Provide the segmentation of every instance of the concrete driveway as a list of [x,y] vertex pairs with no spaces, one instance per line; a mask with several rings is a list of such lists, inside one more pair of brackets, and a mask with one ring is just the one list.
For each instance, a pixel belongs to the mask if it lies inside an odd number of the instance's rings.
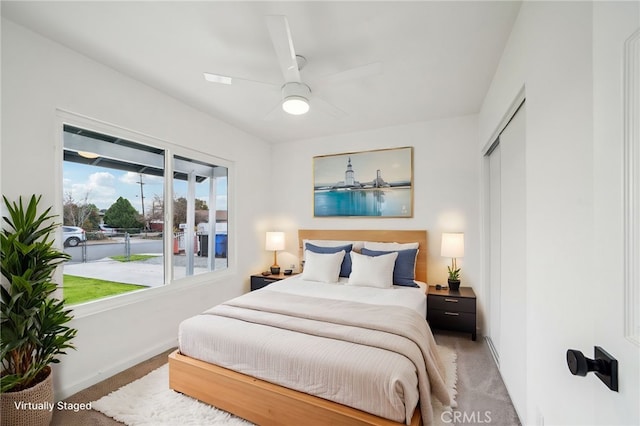
[[[155,257],[142,261],[120,262],[107,257],[102,259],[83,263],[69,263],[64,265],[64,274],[105,280],[130,284],[136,284],[151,287],[164,285],[164,257],[152,253]],[[186,255],[174,255],[174,279],[186,277]],[[207,257],[194,256],[194,275],[207,272]],[[215,269],[223,269],[227,267],[227,258],[215,258]]]

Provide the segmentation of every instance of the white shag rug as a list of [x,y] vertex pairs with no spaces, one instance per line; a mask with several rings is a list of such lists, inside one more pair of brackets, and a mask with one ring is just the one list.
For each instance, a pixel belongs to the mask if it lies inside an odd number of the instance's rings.
[[[168,384],[168,364],[166,364],[141,378],[132,382],[92,403],[92,408],[112,418],[129,426],[173,426],[178,424],[182,425],[249,426],[253,424],[226,412],[187,396],[169,389]],[[457,355],[454,350],[443,346],[438,346],[439,353],[447,371],[446,382],[450,389],[452,395],[456,396],[457,368],[456,361]],[[433,397],[432,405],[434,409],[434,425],[440,425],[444,424],[441,417],[442,412],[451,409],[443,406]],[[450,419],[449,415],[444,419]]]

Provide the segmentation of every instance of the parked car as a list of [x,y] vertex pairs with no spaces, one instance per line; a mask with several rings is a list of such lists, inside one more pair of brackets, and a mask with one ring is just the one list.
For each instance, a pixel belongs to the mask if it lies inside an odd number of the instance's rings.
[[117,229],[104,225],[99,225],[100,230],[103,234],[108,235],[113,235],[117,233]]
[[86,241],[86,234],[83,228],[72,226],[63,226],[63,239],[65,247],[76,247],[82,242]]

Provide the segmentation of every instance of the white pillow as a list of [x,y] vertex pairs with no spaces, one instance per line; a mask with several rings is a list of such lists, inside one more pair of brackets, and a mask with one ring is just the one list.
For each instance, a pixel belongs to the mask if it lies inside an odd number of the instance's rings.
[[400,243],[392,242],[388,243],[384,242],[364,242],[364,248],[371,250],[380,251],[393,251],[411,249],[419,249],[419,242],[409,243]]
[[345,255],[345,251],[344,250],[334,253],[327,254],[321,253],[315,253],[305,249],[305,262],[302,275],[302,279],[312,281],[316,281],[328,283],[337,283],[339,279],[339,274],[341,269],[341,265]]
[[393,288],[393,274],[395,262],[399,253],[393,252],[388,254],[376,256],[367,256],[351,251],[352,271],[349,277],[348,285],[375,287],[380,288]]

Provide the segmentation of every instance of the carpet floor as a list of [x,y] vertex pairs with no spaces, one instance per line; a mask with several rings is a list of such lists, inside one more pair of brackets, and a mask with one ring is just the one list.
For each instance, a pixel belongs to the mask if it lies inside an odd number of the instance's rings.
[[[457,354],[457,400],[458,406],[453,413],[445,414],[444,422],[448,424],[469,424],[471,419],[475,419],[474,423],[482,423],[492,425],[521,425],[487,346],[483,339],[474,342],[466,335],[454,333],[436,332],[435,336],[438,344],[454,349]],[[97,400],[119,388],[144,376],[166,363],[168,354],[174,350],[172,349],[124,371],[82,391],[64,401],[71,403],[84,403]],[[67,411],[55,410],[51,425],[70,426],[82,426],[89,425],[108,426],[123,424],[95,410]]]

